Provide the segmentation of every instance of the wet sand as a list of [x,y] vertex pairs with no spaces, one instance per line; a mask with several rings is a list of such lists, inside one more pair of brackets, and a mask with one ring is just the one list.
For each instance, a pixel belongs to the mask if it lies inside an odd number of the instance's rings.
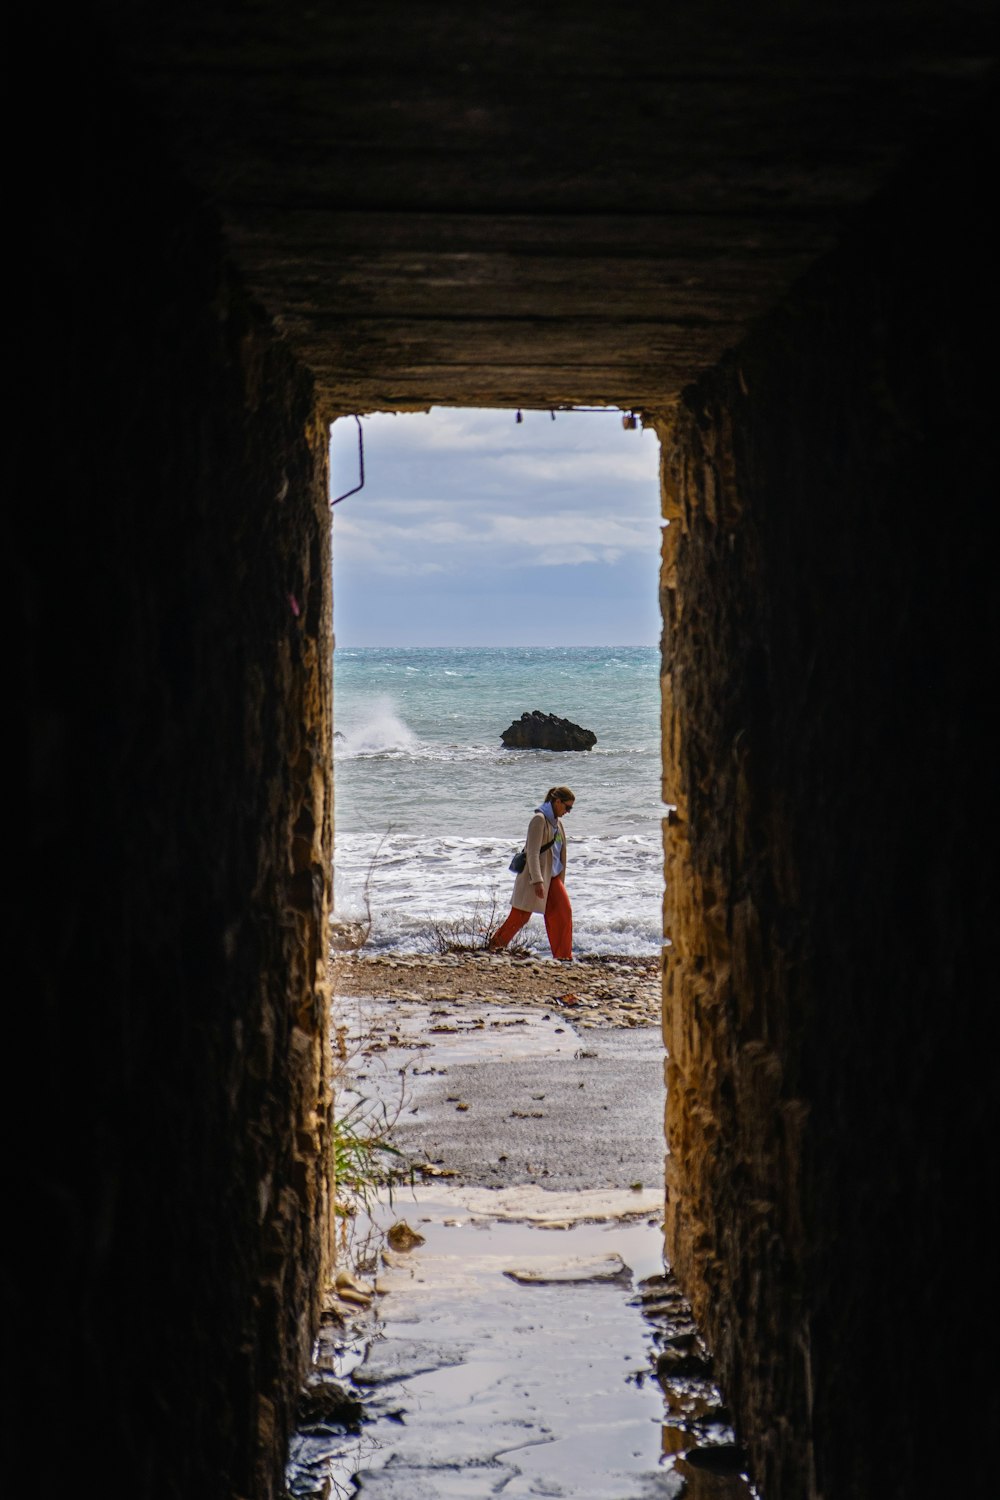
[[[572,964],[477,954],[430,957],[338,955],[333,976],[347,1076],[359,1096],[398,1102],[392,1140],[413,1167],[413,1180],[371,1204],[354,1243],[356,1271],[331,1291],[290,1462],[289,1494],[304,1497],[363,1493],[381,1500],[484,1500],[490,1497],[573,1496],[575,1500],[667,1500],[752,1500],[731,1423],[687,1303],[662,1263],[662,1045],[659,1039],[659,960],[613,958]],[[578,1006],[558,1005],[572,991]]]

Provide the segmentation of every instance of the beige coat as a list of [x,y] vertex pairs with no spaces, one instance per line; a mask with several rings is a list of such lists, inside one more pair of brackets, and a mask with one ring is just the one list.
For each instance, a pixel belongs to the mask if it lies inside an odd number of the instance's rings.
[[[543,912],[552,876],[552,848],[541,852],[541,846],[552,837],[551,827],[542,813],[535,813],[529,824],[525,845],[527,860],[525,869],[516,876],[511,903],[512,908],[523,911]],[[565,830],[561,818],[557,823],[562,840],[563,876],[566,868],[567,850]],[[534,884],[541,882],[544,887],[544,895],[540,899],[533,889]]]

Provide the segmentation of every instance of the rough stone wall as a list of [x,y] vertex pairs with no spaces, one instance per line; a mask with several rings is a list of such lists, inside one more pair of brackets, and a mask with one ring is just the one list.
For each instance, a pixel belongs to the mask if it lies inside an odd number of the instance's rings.
[[271,1496],[280,1477],[290,1409],[306,1359],[327,1255],[329,1077],[324,939],[332,839],[329,525],[325,429],[315,417],[311,383],[272,336],[224,260],[213,225],[107,75],[102,52],[70,36],[65,56],[49,48],[47,83],[72,126],[36,174],[20,228],[31,237],[18,286],[33,319],[27,363],[19,366],[34,421],[16,434],[35,471],[20,508],[27,526],[13,551],[22,625],[14,640],[29,757],[24,792],[28,876],[17,888],[19,946],[29,961],[15,1011],[28,999],[40,1098],[15,1134],[30,1212],[31,1275],[4,1284],[31,1315],[14,1383],[46,1425],[45,1468],[138,1496]]
[[977,1346],[995,1236],[995,1175],[977,1155],[996,1123],[992,1063],[981,1049],[996,979],[987,947],[996,859],[980,828],[994,761],[987,749],[988,654],[996,641],[995,562],[984,542],[995,497],[993,382],[981,329],[990,273],[977,167],[962,143],[985,138],[977,120],[954,141],[940,142],[856,225],[854,239],[799,286],[795,299],[661,421],[666,528],[663,577],[665,798],[677,808],[665,826],[668,956],[664,1016],[668,1053],[668,1250],[713,1345],[767,1500],[883,1500],[929,1494],[989,1492],[986,1455],[942,1441],[936,1430],[952,1383],[976,1375],[975,1402],[996,1422],[996,1376]]

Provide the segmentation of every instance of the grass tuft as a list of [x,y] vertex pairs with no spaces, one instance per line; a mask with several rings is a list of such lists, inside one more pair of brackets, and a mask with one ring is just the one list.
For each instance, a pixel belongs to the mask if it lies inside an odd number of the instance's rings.
[[[506,917],[506,912],[500,905],[496,890],[488,895],[480,895],[470,915],[446,922],[439,922],[431,924],[430,951],[443,955],[472,953],[485,950]],[[514,956],[526,956],[532,951],[526,940],[519,933],[507,946],[505,951]]]

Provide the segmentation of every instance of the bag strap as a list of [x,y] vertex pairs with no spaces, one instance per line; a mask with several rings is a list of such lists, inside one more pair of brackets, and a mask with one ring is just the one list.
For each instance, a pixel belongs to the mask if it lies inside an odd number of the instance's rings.
[[[547,843],[540,846],[539,853],[546,852],[556,841],[555,837]],[[526,845],[524,845],[521,852],[526,856]]]

